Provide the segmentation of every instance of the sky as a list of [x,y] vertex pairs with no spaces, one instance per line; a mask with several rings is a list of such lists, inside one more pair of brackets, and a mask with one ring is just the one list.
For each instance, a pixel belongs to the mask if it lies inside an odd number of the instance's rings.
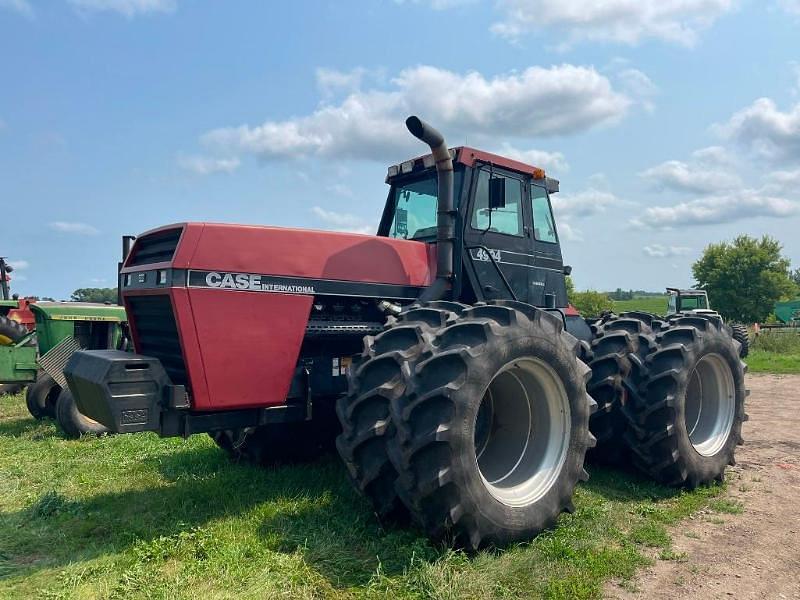
[[451,146],[466,144],[536,164],[561,181],[561,191],[553,199],[564,255],[579,289],[659,289],[692,284],[691,266],[706,245],[743,234],[776,236],[795,267],[800,266],[800,0],[355,0],[288,2],[181,0],[0,0],[0,251],[16,268],[12,287],[15,293],[66,298],[77,287],[114,287],[122,236],[179,221],[209,221],[374,232],[386,198],[385,167],[425,151],[402,126],[406,115],[417,114],[441,130]]

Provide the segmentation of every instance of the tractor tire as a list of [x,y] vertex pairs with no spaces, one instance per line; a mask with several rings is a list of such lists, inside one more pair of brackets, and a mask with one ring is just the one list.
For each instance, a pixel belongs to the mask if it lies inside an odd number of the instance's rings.
[[750,344],[749,339],[749,333],[746,325],[734,323],[729,325],[733,339],[740,343],[739,355],[741,359],[748,357]]
[[718,317],[681,314],[672,317],[661,332],[647,340],[651,348],[646,358],[639,366],[640,383],[630,397],[626,409],[630,426],[625,438],[637,467],[661,483],[692,488],[723,479],[726,466],[734,464],[734,451],[741,442],[741,427],[746,418],[744,404],[747,393],[744,382],[746,366],[740,359],[738,346]]
[[590,460],[605,464],[619,464],[627,462],[627,449],[623,437],[627,429],[627,422],[622,412],[630,385],[632,366],[630,357],[635,356],[642,358],[649,348],[640,342],[662,326],[662,322],[650,314],[630,312],[619,315],[607,315],[592,325],[593,338],[591,346],[592,359],[589,363],[592,373],[587,389],[598,405],[597,411],[591,415],[590,430],[597,440],[597,446],[589,452]]
[[28,387],[26,393],[26,404],[29,412],[36,420],[47,417],[55,418],[55,409],[58,397],[61,392],[61,388],[53,379],[53,378],[45,373],[41,373],[37,381]]
[[[0,346],[9,346],[17,343],[29,333],[25,327],[19,323],[5,316],[0,316]],[[31,340],[25,345],[33,345],[35,342]]]
[[[16,321],[4,316],[0,316],[0,346],[8,346],[16,344],[29,333],[25,327]],[[22,384],[10,383],[12,384],[0,384],[0,396],[6,394],[11,395],[19,393],[26,385]],[[32,338],[25,346],[35,345],[35,342]]]
[[406,393],[405,380],[402,375],[404,365],[412,366],[420,359],[433,333],[454,320],[468,306],[456,303],[442,301],[410,306],[399,315],[388,318],[384,331],[377,335],[364,337],[364,351],[354,362],[349,373],[349,393],[337,401],[337,414],[343,431],[336,439],[337,449],[346,467],[348,475],[354,485],[370,502],[379,519],[389,521],[402,521],[407,513],[397,494],[395,486],[397,475],[387,453],[387,440],[395,434],[390,415],[390,403]]
[[108,429],[101,424],[85,416],[79,412],[73,396],[69,389],[62,389],[56,402],[55,417],[65,436],[70,439],[77,439],[84,435],[100,435],[108,433]]
[[447,540],[472,549],[527,540],[555,524],[560,512],[573,510],[572,497],[577,482],[589,478],[583,467],[586,450],[596,443],[588,428],[590,414],[596,405],[585,389],[592,371],[578,357],[579,341],[564,330],[562,318],[519,302],[500,301],[466,308],[457,318],[432,332],[417,364],[401,367],[406,392],[391,401],[391,418],[397,433],[389,440],[389,455],[398,474],[396,487],[405,506],[430,537]]
[[238,462],[244,461],[263,466],[309,462],[319,456],[333,445],[327,442],[333,439],[335,432],[316,421],[308,421],[288,423],[272,423],[255,427],[209,432],[209,435],[221,449],[225,450],[231,459]]

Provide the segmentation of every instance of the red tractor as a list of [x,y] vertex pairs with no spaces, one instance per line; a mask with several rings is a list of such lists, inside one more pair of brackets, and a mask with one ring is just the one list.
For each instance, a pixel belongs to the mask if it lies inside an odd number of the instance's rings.
[[[165,437],[207,432],[230,454],[263,462],[311,455],[325,445],[327,431],[341,427],[335,443],[352,480],[382,518],[408,513],[434,538],[446,537],[471,548],[526,539],[553,525],[561,511],[570,511],[576,482],[586,479],[584,455],[599,439],[603,456],[633,460],[642,470],[665,484],[692,487],[722,478],[741,436],[745,396],[744,371],[735,342],[715,316],[677,314],[664,321],[640,312],[608,317],[590,325],[568,306],[561,250],[549,200],[559,185],[538,168],[468,147],[448,149],[441,134],[414,116],[405,121],[411,133],[430,146],[432,153],[388,168],[390,191],[376,236],[239,225],[184,223],[162,227],[138,236],[122,267],[122,293],[137,354],[109,351],[76,352],[65,373],[81,412],[116,432],[154,431]],[[236,313],[236,321],[219,317]]]

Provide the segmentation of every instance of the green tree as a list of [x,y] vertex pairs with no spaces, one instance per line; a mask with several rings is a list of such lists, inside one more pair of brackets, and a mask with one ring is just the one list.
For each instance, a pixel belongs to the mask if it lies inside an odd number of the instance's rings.
[[775,302],[792,296],[797,288],[791,278],[789,260],[781,255],[782,247],[778,241],[768,235],[758,239],[745,235],[740,235],[731,242],[724,242],[708,245],[700,259],[693,264],[692,271],[698,287],[707,290],[712,308],[720,312],[725,319],[744,323],[763,322],[773,309]]
[[81,288],[74,291],[71,296],[72,301],[80,302],[107,303],[117,304],[117,288]]
[[565,278],[567,297],[569,302],[573,304],[573,298],[575,293],[575,289],[573,280],[572,280],[571,276],[566,276]]
[[797,287],[797,293],[800,293],[800,268],[797,268],[792,274],[791,276],[793,281]]
[[579,292],[573,292],[572,298],[571,302],[584,317],[590,318],[599,316],[604,312],[613,310],[613,303],[607,294],[591,290]]

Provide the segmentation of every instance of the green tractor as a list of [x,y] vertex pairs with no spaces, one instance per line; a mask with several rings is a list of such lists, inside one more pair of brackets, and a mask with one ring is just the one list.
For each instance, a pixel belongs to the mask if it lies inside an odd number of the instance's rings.
[[[80,413],[68,388],[63,373],[65,365],[77,350],[116,349],[125,350],[128,343],[125,309],[121,306],[89,303],[63,302],[40,302],[30,306],[36,321],[36,346],[32,349],[39,352],[31,370],[28,356],[24,365],[27,369],[24,373],[27,377],[26,382],[31,383],[26,392],[26,401],[29,412],[37,419],[48,417],[54,418],[68,437],[76,438],[83,434],[98,434],[108,432],[105,427]],[[5,373],[0,369],[0,381]]]
[[[701,289],[689,289],[667,288],[667,294],[669,295],[667,316],[688,313],[708,315],[722,319],[721,315],[710,307],[707,292]],[[745,358],[749,352],[749,336],[747,326],[737,323],[730,323],[725,325],[730,331],[731,335],[740,345],[740,357]]]
[[[11,355],[16,356],[16,360],[24,362],[26,356],[28,352],[20,348],[34,346],[35,342],[30,334],[34,327],[34,317],[29,307],[31,303],[26,299],[20,299],[17,295],[12,296],[9,287],[10,277],[13,267],[6,261],[5,257],[0,257],[0,364],[11,364]],[[21,389],[24,384],[16,383],[4,383],[0,378],[0,395],[16,393]],[[17,346],[21,350],[14,350]]]

